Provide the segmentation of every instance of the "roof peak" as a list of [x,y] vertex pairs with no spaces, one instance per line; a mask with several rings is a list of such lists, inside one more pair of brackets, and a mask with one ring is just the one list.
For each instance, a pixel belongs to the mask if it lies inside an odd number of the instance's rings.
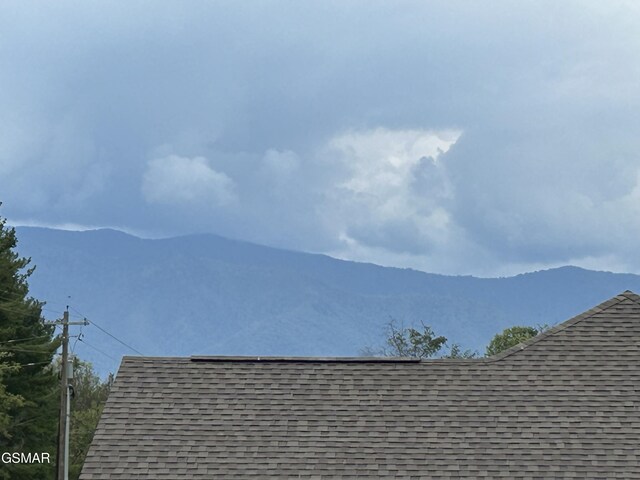
[[614,306],[625,300],[631,300],[640,305],[640,296],[629,290],[625,291],[601,303],[594,307],[567,320],[536,336],[495,355],[486,358],[491,361],[500,360],[525,349],[580,322]]

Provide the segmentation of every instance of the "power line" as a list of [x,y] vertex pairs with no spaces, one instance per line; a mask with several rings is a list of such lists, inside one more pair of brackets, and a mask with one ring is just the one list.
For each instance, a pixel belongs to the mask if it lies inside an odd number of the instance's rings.
[[21,367],[26,366],[32,366],[39,365],[50,364],[53,362],[29,362],[31,363],[17,364],[13,364]]
[[0,343],[10,343],[28,340],[35,339],[46,338],[50,338],[50,336],[48,335],[44,335],[40,336],[37,336],[27,337],[2,341]]
[[130,345],[123,341],[118,338],[106,330],[94,321],[92,320],[88,320],[85,315],[81,314],[83,313],[71,306],[70,309],[74,311],[79,315],[81,315],[84,320],[95,326],[100,330],[124,346],[128,348],[138,354],[144,357],[144,354]]
[[73,345],[71,349],[71,355],[73,355],[78,341],[80,341],[81,338],[83,334],[82,333],[82,328],[85,326],[82,326],[81,325],[79,334],[77,335]]
[[[56,306],[54,305],[65,306],[62,303],[45,300],[39,300],[33,297],[27,297],[28,294],[12,293],[7,293],[0,295],[0,302],[13,303],[20,304],[24,302],[28,302],[28,305],[23,305],[27,307],[31,307],[35,305],[39,305],[41,310],[56,314],[62,316],[63,314],[63,310],[55,310],[51,308],[47,308],[51,305]],[[19,310],[21,307],[17,305],[12,306],[0,305],[0,308],[15,313],[25,313],[21,310]],[[6,295],[13,295],[13,299],[12,297]]]
[[73,306],[69,306],[68,304],[67,308],[70,310],[74,311],[75,313],[68,312],[70,316],[84,320],[87,317],[84,315],[75,308]]
[[79,341],[83,343],[93,349],[111,359],[117,362],[118,361],[117,359],[98,348],[88,343],[84,340],[83,339],[79,339]]
[[95,326],[104,333],[106,334],[124,346],[142,356],[144,356],[144,354],[138,350],[126,343],[107,331],[95,322],[96,321],[91,320],[87,320],[89,323]]
[[0,304],[0,310],[18,315],[29,315],[32,313],[25,309],[23,309],[17,306],[13,307],[8,306]]
[[[26,296],[30,293],[27,291],[23,293],[17,292],[5,292],[2,294],[0,294],[0,300],[3,299],[7,301],[13,301],[17,299],[24,300],[28,300],[30,299],[36,302],[40,302],[38,300],[33,297]],[[43,303],[45,302],[41,302],[39,303]]]
[[25,304],[17,300],[6,300],[0,299],[0,307],[7,310],[14,310],[19,312],[23,309],[26,309],[38,307],[43,311],[47,311],[58,315],[62,315],[63,311],[59,310],[55,310],[51,308],[45,307],[46,302],[35,303]]
[[69,306],[69,309],[73,310],[78,315],[82,318],[86,318],[87,317],[78,310],[72,306]]
[[[0,304],[0,312],[2,313],[13,314],[19,316],[26,316],[26,317],[30,316],[34,312],[30,312],[28,309],[24,309],[18,306],[12,307],[5,305]],[[40,308],[40,319],[45,321],[44,314],[45,310],[49,312],[54,313],[57,315],[62,316],[62,312],[52,310],[48,309],[44,309]]]
[[85,322],[80,326],[80,330],[73,345],[71,349],[71,355],[73,355],[77,344],[77,342],[81,340],[83,334],[82,331],[84,327],[87,323],[86,317],[79,312],[74,308],[72,307],[67,307],[72,309],[77,312],[77,315],[73,315],[81,319]]
[[[33,421],[37,420],[41,418],[48,417],[50,416],[50,412],[42,415],[38,415],[34,417],[29,418],[25,420],[20,421],[14,424],[16,426],[20,426],[30,422]],[[57,390],[52,392],[39,398],[40,401],[47,399],[53,396],[58,394]]]
[[29,418],[23,421],[20,421],[14,424],[14,426],[21,426],[29,423],[33,421],[38,420],[42,418],[48,417],[51,415],[48,413],[46,414],[45,414]]
[[33,349],[25,348],[18,346],[15,347],[13,346],[8,347],[4,346],[0,346],[0,351],[4,351],[12,353],[41,353],[45,354],[54,353],[53,351],[50,352],[45,349]]
[[38,308],[40,311],[45,310],[42,306],[44,304],[31,303],[33,304],[20,304],[16,301],[7,301],[9,300],[2,301],[0,298],[0,309],[11,313],[20,314],[27,314],[31,313],[28,309]]
[[42,305],[42,306],[47,305],[58,305],[64,308],[65,304],[58,302],[47,300],[40,300],[32,296],[29,296],[29,291],[23,293],[17,292],[5,292],[0,295],[0,301],[13,302],[25,302],[36,303]]
[[144,354],[138,350],[119,339],[110,333],[94,322],[94,321],[90,320],[89,322],[94,325],[104,333],[106,334],[115,340],[119,342],[119,343],[133,351],[139,355],[144,356]]

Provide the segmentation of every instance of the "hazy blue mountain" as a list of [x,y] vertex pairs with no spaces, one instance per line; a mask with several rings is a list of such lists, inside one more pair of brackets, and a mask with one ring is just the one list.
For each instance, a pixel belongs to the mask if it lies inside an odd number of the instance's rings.
[[[32,257],[37,269],[30,281],[33,296],[48,301],[45,315],[54,319],[69,303],[73,317],[86,316],[146,355],[232,354],[237,355],[355,355],[365,346],[382,344],[385,323],[392,317],[408,325],[423,322],[451,340],[481,351],[495,333],[515,324],[558,323],[626,289],[640,292],[640,275],[588,271],[573,266],[497,279],[483,279],[466,276],[446,276],[333,259],[327,256],[281,250],[209,235],[197,235],[157,240],[142,239],[112,230],[73,232],[21,226],[18,230],[20,254]],[[84,339],[93,349],[78,341],[75,351],[94,362],[100,371],[116,370],[120,355],[133,353],[93,326],[83,328]]]

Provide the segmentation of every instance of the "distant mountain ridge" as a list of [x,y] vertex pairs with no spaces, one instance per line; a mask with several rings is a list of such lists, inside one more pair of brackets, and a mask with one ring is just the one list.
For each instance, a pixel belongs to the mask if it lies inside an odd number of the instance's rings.
[[[422,321],[450,340],[481,351],[495,333],[515,324],[530,325],[561,322],[626,289],[640,292],[640,275],[589,271],[572,266],[496,279],[441,275],[334,259],[328,256],[282,250],[211,235],[194,235],[164,239],[141,239],[112,229],[77,232],[18,226],[19,254],[31,257],[37,268],[30,281],[31,293],[37,298],[49,301],[47,317],[71,304],[74,315],[85,315],[146,355],[305,355],[340,356],[355,355],[365,346],[382,344],[384,324],[392,317],[409,325]],[[76,350],[82,357],[91,359],[102,372],[116,369],[119,356],[133,353],[92,326],[83,329],[85,343],[76,343]]]

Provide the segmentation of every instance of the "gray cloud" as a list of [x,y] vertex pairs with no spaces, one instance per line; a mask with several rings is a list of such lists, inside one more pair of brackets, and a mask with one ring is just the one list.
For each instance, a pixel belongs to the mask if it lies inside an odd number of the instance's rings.
[[171,155],[166,157],[158,158],[149,161],[142,182],[142,192],[146,201],[151,204],[181,204],[202,206],[213,208],[231,203],[235,200],[234,183],[226,174],[217,171],[209,165],[206,159],[202,157],[189,158]]
[[639,231],[640,85],[637,81],[640,40],[636,33],[640,10],[634,2],[405,2],[398,3],[344,2],[241,4],[234,2],[153,2],[105,3],[99,8],[74,2],[2,4],[0,12],[0,148],[0,192],[4,215],[18,221],[48,224],[112,225],[156,235],[209,231],[283,247],[332,253],[344,257],[450,273],[500,274],[567,263],[640,272],[634,243]]

